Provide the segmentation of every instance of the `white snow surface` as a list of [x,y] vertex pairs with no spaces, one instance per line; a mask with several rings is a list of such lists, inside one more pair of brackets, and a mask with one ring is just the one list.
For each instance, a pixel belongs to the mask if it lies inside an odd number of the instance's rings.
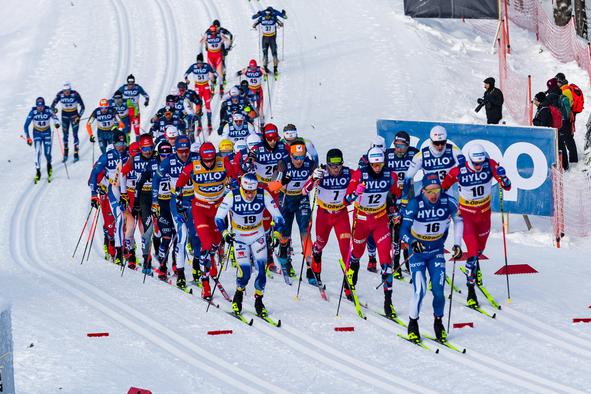
[[[404,329],[369,312],[366,322],[358,318],[351,304],[344,302],[338,319],[335,315],[341,278],[334,236],[323,254],[323,276],[331,302],[321,301],[317,290],[303,282],[300,301],[294,301],[296,286],[288,287],[278,275],[267,283],[265,302],[271,315],[282,320],[282,328],[272,328],[257,318],[250,328],[217,309],[205,313],[206,303],[151,279],[142,284],[142,274],[128,270],[121,278],[117,268],[103,260],[100,242],[96,242],[90,260],[81,264],[70,256],[89,208],[86,182],[91,166],[91,146],[81,126],[82,161],[68,165],[71,180],[67,178],[54,140],[54,181],[33,186],[33,152],[19,136],[28,111],[38,94],[50,101],[66,79],[83,95],[89,113],[101,97],[110,95],[131,71],[152,97],[146,115],[155,110],[195,56],[199,35],[216,16],[236,35],[236,46],[226,61],[230,74],[258,56],[257,32],[250,30],[253,11],[268,5],[288,10],[285,33],[285,61],[280,63],[281,79],[271,83],[273,121],[281,127],[288,122],[296,124],[302,135],[313,140],[322,156],[334,145],[343,149],[346,161],[352,166],[367,147],[377,118],[483,122],[473,111],[484,77],[498,74],[497,55],[490,52],[491,40],[461,21],[416,21],[403,16],[401,0],[247,1],[228,0],[62,1],[5,0],[1,9],[0,42],[0,104],[2,160],[0,164],[0,186],[5,199],[0,206],[0,294],[12,304],[15,382],[18,393],[122,393],[134,385],[160,393],[229,392],[588,392],[591,382],[591,324],[571,324],[574,317],[591,317],[588,240],[571,240],[558,249],[552,247],[551,222],[546,218],[533,218],[535,229],[527,233],[519,217],[513,215],[507,244],[509,263],[530,263],[540,273],[510,277],[512,303],[508,306],[505,277],[492,275],[504,262],[500,217],[493,215],[493,230],[482,266],[487,287],[504,306],[494,321],[464,307],[465,294],[454,294],[451,322],[474,322],[474,328],[451,329],[450,340],[467,348],[466,355],[443,349],[436,356],[396,337]],[[562,70],[587,93],[591,91],[587,76],[573,64],[562,65],[541,49],[531,34],[512,28],[512,64],[518,69],[534,70],[534,91],[543,90],[547,78]],[[381,277],[366,271],[364,258],[357,288],[360,298],[379,311],[383,305],[383,292],[374,290]],[[411,285],[395,281],[394,304],[401,318],[407,319]],[[427,295],[420,321],[422,331],[432,332],[431,295]],[[232,294],[235,274],[230,269],[221,276],[225,288]],[[232,329],[233,335],[209,336],[207,330]],[[88,338],[87,332],[110,332],[110,337]],[[355,326],[355,332],[335,332],[334,327]],[[252,310],[252,286],[245,300],[245,308]],[[223,309],[231,308],[220,296],[215,297]],[[455,282],[466,291],[458,269]],[[299,270],[299,251],[296,246],[294,262]],[[492,310],[480,296],[484,309]]]

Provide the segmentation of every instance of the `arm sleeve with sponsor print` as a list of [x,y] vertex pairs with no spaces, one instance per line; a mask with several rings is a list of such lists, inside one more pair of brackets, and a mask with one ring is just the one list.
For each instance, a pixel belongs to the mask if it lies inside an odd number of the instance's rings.
[[410,245],[414,239],[411,234],[411,229],[417,213],[418,207],[417,198],[410,200],[403,212],[403,217],[400,232],[401,241],[409,245]]
[[449,171],[443,180],[441,185],[443,190],[447,190],[454,184],[458,181],[457,177],[459,174],[459,168],[460,167],[456,166]]
[[188,184],[191,178],[193,166],[193,162],[191,162],[185,166],[182,171],[178,178],[175,186],[175,190],[182,190],[182,188]]
[[215,217],[215,224],[221,234],[227,227],[226,220],[225,220],[233,205],[234,197],[233,191],[226,194],[217,210]]
[[448,195],[448,199],[450,207],[450,215],[452,220],[454,224],[454,245],[461,245],[463,234],[463,221],[460,210],[458,208],[458,203],[456,199]]
[[[499,165],[495,160],[491,159],[489,159],[489,163],[493,177],[496,179],[500,186],[501,185],[503,184],[500,177],[497,172],[497,167],[498,169]],[[503,189],[507,191],[511,189],[511,184],[510,184],[505,188],[504,186]]]
[[408,169],[405,174],[405,180],[408,179],[413,179],[417,172],[422,169],[423,158],[422,157],[422,152],[418,151],[420,152],[416,153],[412,160]]

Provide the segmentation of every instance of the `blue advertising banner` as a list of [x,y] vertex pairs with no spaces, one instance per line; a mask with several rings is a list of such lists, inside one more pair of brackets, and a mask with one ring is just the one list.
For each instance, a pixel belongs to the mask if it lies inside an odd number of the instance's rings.
[[[551,166],[557,162],[556,129],[537,127],[524,127],[492,125],[390,120],[379,119],[377,123],[377,133],[386,139],[387,147],[391,144],[397,131],[407,131],[411,136],[411,144],[419,148],[428,141],[431,128],[439,124],[447,129],[448,141],[465,151],[472,143],[481,143],[491,157],[505,167],[512,184],[512,189],[504,193],[505,211],[510,213],[552,216],[554,211],[551,174]],[[496,185],[493,192],[492,210],[500,211],[498,191]],[[423,177],[420,171],[415,180]]]

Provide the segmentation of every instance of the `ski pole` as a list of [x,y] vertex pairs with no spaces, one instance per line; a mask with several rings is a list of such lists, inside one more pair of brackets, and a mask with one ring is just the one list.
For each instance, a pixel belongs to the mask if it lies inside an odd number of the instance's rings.
[[269,84],[269,78],[267,78],[266,83],[268,95],[269,101],[268,99],[269,105],[269,113],[272,120],[273,118],[272,105],[272,101],[270,89]]
[[72,257],[73,259],[78,248],[82,238],[87,225],[91,215],[92,211],[95,208],[91,206],[90,210],[84,223],[82,231],[81,231],[79,239],[77,243],[74,251],[72,255]]
[[262,64],[262,48],[261,50],[262,44],[261,29],[260,24],[257,29],[258,35],[258,52],[259,64]]
[[[316,181],[314,188],[314,195],[311,210],[309,222],[307,228],[306,236],[302,243],[302,253],[303,255],[301,265],[299,278],[297,291],[296,295],[296,299],[299,299],[299,295],[302,279],[303,274],[304,262],[306,262],[307,266],[311,269],[310,265],[306,259],[306,252],[311,242],[311,231],[313,220],[313,216],[314,210],[316,206],[316,200],[318,192],[318,181]],[[318,283],[318,279],[316,273],[312,271],[315,278]]]
[[94,215],[89,229],[88,236],[83,253],[80,264],[82,265],[87,251],[89,246],[89,244],[91,241],[92,235],[96,229],[96,227],[98,223],[98,218],[100,210],[100,204]]
[[509,282],[508,265],[508,261],[506,241],[505,221],[504,218],[504,204],[503,191],[501,186],[499,182],[498,189],[499,187],[500,204],[502,224],[503,243],[504,249],[505,270],[506,278],[507,289],[508,299],[508,303],[511,303],[510,289]]
[[449,334],[450,326],[451,314],[454,289],[455,271],[456,264],[456,260],[454,257],[453,262],[453,267],[451,285],[451,290],[449,306],[448,315],[447,327],[447,331]]
[[282,30],[282,61],[284,61],[284,47],[285,47],[284,45],[285,27],[283,27]]
[[[97,227],[98,227],[98,213],[97,215],[97,220],[96,220],[94,229],[92,233],[91,241],[89,247],[88,254],[86,260],[88,261],[90,256],[90,252],[91,252]],[[101,208],[99,205],[99,212]]]
[[[62,155],[63,158],[64,156],[64,150],[61,138],[60,137],[59,129],[56,129],[56,133],[57,135],[61,153]],[[69,179],[70,179],[67,163],[65,161],[63,162],[66,172],[68,180]]]
[[[357,222],[356,218],[355,211],[353,211],[353,221],[351,233],[351,239],[348,257],[345,263],[345,269],[343,273],[343,280],[339,296],[339,300],[337,308],[336,316],[338,316],[342,299],[345,281],[347,281],[346,277],[346,274],[349,268],[351,255],[352,255],[353,245],[353,238]],[[361,195],[359,198],[359,203],[361,200]],[[349,287],[349,283],[347,282],[347,286]]]
[[[407,264],[405,263],[408,262],[413,255],[415,253],[411,254],[401,263],[400,263],[399,267],[402,267],[403,264]],[[381,287],[386,283],[385,279],[384,281],[380,281],[382,282],[377,286],[374,288],[377,290]]]
[[[229,242],[228,247],[226,251],[226,256],[224,256],[225,264],[226,266],[229,262],[229,260],[233,246],[233,242]],[[212,301],[213,297],[218,286],[219,278],[220,278],[223,271],[220,266],[220,270],[218,271],[218,275],[214,278],[215,286],[213,290],[211,296]],[[231,214],[232,213],[228,212],[228,225],[230,229],[232,225],[231,218]],[[206,314],[210,308],[211,302],[208,302],[208,305],[206,309]]]

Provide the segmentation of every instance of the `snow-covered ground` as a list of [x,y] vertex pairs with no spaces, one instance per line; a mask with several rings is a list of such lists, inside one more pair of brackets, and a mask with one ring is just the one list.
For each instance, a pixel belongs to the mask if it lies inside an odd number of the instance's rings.
[[[67,178],[54,140],[54,181],[33,186],[33,152],[19,136],[27,113],[38,94],[50,101],[66,79],[83,95],[89,111],[132,72],[153,98],[146,115],[161,105],[163,98],[195,56],[199,35],[216,16],[235,34],[237,44],[226,62],[231,73],[258,57],[257,32],[250,30],[252,12],[268,5],[288,10],[285,34],[285,61],[280,64],[281,79],[270,84],[273,119],[281,128],[287,121],[296,124],[302,135],[315,141],[322,158],[330,147],[339,146],[352,166],[366,149],[377,118],[482,122],[473,111],[484,77],[498,75],[497,56],[490,52],[491,40],[462,21],[414,21],[403,16],[401,0],[326,0],[321,2],[208,0],[197,1],[88,1],[45,2],[5,0],[1,11],[0,42],[0,104],[2,160],[0,164],[0,184],[5,200],[0,206],[0,294],[12,303],[16,391],[24,393],[120,393],[135,385],[160,393],[263,391],[316,392],[491,392],[588,392],[591,381],[591,325],[571,323],[574,317],[591,317],[591,284],[587,256],[591,248],[585,240],[572,240],[560,249],[553,249],[549,218],[534,218],[535,230],[526,233],[518,217],[512,217],[508,244],[509,262],[532,264],[540,273],[510,277],[512,303],[507,306],[505,277],[492,275],[504,262],[500,218],[493,216],[494,228],[483,263],[486,285],[504,305],[494,321],[462,306],[465,295],[455,294],[451,322],[474,322],[474,328],[452,329],[450,339],[469,349],[465,356],[444,349],[436,356],[395,337],[404,329],[372,314],[362,322],[350,304],[343,304],[339,318],[335,317],[340,279],[334,238],[325,252],[323,277],[331,302],[321,301],[317,290],[303,283],[301,300],[294,301],[295,290],[276,277],[268,282],[265,300],[270,313],[284,323],[278,330],[259,320],[250,328],[215,308],[205,313],[206,303],[151,279],[142,284],[142,274],[129,271],[121,278],[118,269],[103,260],[98,245],[84,265],[70,257],[88,209],[87,177],[91,166],[91,146],[82,130],[82,161],[68,166],[71,180]],[[562,65],[541,49],[530,34],[512,28],[513,67],[533,75],[534,91],[543,90],[546,79],[561,70],[585,92],[591,91],[587,76],[573,64]],[[380,310],[383,300],[378,275],[361,270],[357,292],[372,308]],[[411,286],[396,281],[393,301],[401,317],[407,318]],[[420,319],[422,330],[432,330],[430,297]],[[233,271],[221,276],[226,290],[233,292]],[[209,336],[207,330],[232,329],[233,335]],[[109,338],[87,338],[88,332],[110,332]],[[337,326],[355,326],[355,332],[334,332]],[[251,308],[252,290],[245,305]],[[221,308],[230,308],[220,297]]]

